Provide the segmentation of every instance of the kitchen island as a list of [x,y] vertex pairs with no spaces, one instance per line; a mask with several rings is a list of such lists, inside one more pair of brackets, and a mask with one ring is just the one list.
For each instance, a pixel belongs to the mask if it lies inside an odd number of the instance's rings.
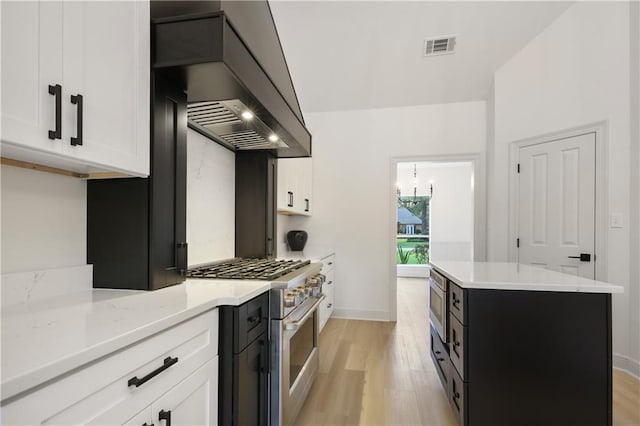
[[438,282],[444,283],[445,291],[440,304],[431,290],[431,355],[459,425],[612,425],[611,294],[622,292],[622,287],[520,264],[475,262],[432,262],[431,289]]

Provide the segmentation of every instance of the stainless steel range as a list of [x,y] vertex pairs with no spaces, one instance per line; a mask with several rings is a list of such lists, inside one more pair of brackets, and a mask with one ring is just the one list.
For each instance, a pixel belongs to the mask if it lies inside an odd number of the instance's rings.
[[271,281],[270,300],[270,344],[271,348],[270,391],[270,424],[274,426],[293,424],[317,376],[319,367],[318,337],[319,329],[319,315],[318,308],[324,298],[321,288],[326,278],[320,273],[321,264],[308,261],[249,259],[236,258],[226,261],[196,267],[187,271],[187,278],[264,280]]

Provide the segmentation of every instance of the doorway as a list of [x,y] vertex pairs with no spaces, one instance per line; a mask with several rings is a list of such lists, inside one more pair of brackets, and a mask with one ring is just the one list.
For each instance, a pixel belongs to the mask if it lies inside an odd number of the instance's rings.
[[425,279],[425,287],[431,261],[462,261],[483,260],[485,255],[485,209],[483,156],[474,154],[454,156],[401,158],[392,159],[390,187],[394,194],[390,197],[390,268],[389,319],[395,322],[397,313],[399,278],[418,277]]

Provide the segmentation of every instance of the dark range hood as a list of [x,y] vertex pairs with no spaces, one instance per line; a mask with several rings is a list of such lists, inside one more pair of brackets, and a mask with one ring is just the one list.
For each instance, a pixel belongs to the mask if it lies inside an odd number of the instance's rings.
[[311,155],[311,136],[301,119],[287,101],[238,33],[224,10],[212,13],[202,13],[154,19],[152,29],[152,57],[153,69],[171,77],[173,81],[181,85],[187,94],[188,126],[234,151],[243,150],[268,150],[276,157],[306,157]]

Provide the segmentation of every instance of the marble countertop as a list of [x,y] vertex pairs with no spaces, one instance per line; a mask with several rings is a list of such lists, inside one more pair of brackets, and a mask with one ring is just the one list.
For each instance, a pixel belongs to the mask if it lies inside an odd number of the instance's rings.
[[265,281],[207,280],[191,279],[182,284],[150,292],[127,290],[112,290],[90,289],[4,306],[2,310],[2,400],[7,399],[51,379],[206,311],[221,305],[239,305],[268,290],[271,284]]
[[552,271],[537,267],[516,263],[435,261],[430,264],[461,287],[473,289],[522,290],[535,291],[580,292],[587,293],[623,293],[623,286],[616,285]]

